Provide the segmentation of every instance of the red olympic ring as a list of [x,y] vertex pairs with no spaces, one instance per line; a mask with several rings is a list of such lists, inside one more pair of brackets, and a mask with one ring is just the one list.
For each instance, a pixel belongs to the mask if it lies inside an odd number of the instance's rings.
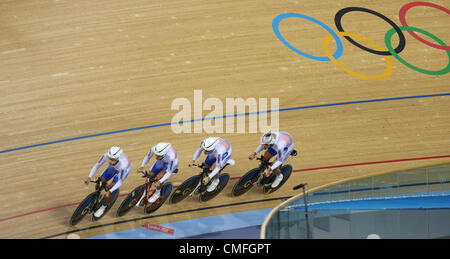
[[[445,12],[450,15],[450,10],[441,6],[432,3],[426,2],[410,2],[412,3],[405,4],[400,10],[399,15],[399,19],[402,25],[405,26],[409,26],[406,22],[406,12],[413,7],[420,6],[426,6],[435,8]],[[450,46],[443,46],[429,42],[419,36],[414,32],[408,30],[407,32],[409,33],[415,38],[425,44],[432,47],[443,50],[450,50]]]

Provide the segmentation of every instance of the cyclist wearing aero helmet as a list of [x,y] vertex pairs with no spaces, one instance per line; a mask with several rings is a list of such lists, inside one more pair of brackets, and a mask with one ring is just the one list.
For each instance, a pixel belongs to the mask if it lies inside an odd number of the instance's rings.
[[[108,162],[108,167],[104,171],[100,177],[101,181],[106,182],[110,180],[114,177],[113,181],[107,186],[106,190],[107,190],[103,204],[101,206],[94,214],[96,217],[100,217],[104,212],[112,197],[112,193],[120,187],[123,183],[131,170],[131,162],[129,158],[123,151],[120,147],[114,146],[108,150],[108,152],[101,156],[99,160],[93,167],[88,177],[85,181],[85,184],[88,185],[91,179],[101,166],[107,162]],[[98,183],[96,188],[99,188]]]
[[[227,141],[221,138],[215,137],[210,137],[203,140],[199,148],[194,155],[193,159],[193,163],[197,160],[203,151],[207,156],[204,162],[205,164],[204,168],[207,169],[211,168],[215,163],[216,165],[213,171],[207,176],[202,180],[205,185],[212,179],[216,176],[220,169],[224,167],[231,156],[232,152],[232,148],[231,144]],[[214,191],[220,181],[216,177],[208,187],[206,191],[210,192]]]
[[282,164],[288,159],[290,155],[295,156],[297,155],[297,151],[294,150],[294,142],[292,137],[289,133],[285,132],[269,132],[262,135],[261,139],[261,143],[256,149],[248,158],[252,160],[255,159],[256,155],[264,149],[265,150],[264,157],[264,161],[269,161],[273,156],[277,155],[276,162],[264,173],[263,184],[273,172],[277,176],[270,187],[275,188],[279,185],[283,178],[283,176],[280,169]]
[[161,188],[164,182],[170,177],[172,173],[176,172],[179,162],[176,150],[172,147],[171,143],[162,142],[152,147],[148,154],[144,158],[140,168],[138,168],[137,173],[142,173],[144,168],[149,162],[151,158],[155,155],[156,160],[153,164],[150,170],[149,174],[155,177],[156,182],[155,183],[156,190],[154,194],[147,200],[151,203],[155,202],[160,196]]

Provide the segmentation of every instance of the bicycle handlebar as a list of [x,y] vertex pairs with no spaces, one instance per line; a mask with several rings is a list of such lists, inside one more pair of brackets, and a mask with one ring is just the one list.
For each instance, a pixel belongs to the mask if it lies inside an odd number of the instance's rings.
[[258,160],[263,161],[263,156],[259,156],[261,157],[256,157],[252,160]]
[[196,164],[195,163],[187,165],[190,167],[197,167],[201,169],[202,169],[201,175],[203,176],[204,175],[212,171],[208,168],[204,168],[204,165],[207,165],[204,163],[200,164]]
[[143,178],[147,177],[150,182],[154,182],[156,181],[154,177],[156,176],[149,175],[148,172],[149,171],[144,171],[143,173],[142,171],[142,176]]
[[263,162],[267,162],[269,166],[270,165],[271,165],[275,162],[264,161],[263,158],[264,160],[264,156],[261,155],[260,157],[256,157],[252,160],[258,160]]
[[195,167],[204,168],[202,167],[206,164],[203,163],[201,164],[189,164],[189,167]]
[[91,183],[99,183],[101,181],[100,177],[96,178],[94,180],[90,180]]
[[100,178],[101,177],[97,178],[94,180],[90,180],[90,182],[95,183],[100,183],[99,189],[102,190],[100,189],[105,189],[106,192],[107,183],[106,185],[106,182],[102,182]]

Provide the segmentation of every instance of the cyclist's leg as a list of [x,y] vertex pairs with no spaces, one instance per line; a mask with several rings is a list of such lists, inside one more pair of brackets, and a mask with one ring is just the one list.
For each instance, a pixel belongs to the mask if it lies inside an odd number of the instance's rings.
[[[167,172],[168,164],[160,160],[157,160],[153,165],[150,171],[150,173],[154,175],[155,179],[155,180],[159,181],[166,173]],[[155,193],[149,198],[149,202],[153,203],[157,199],[159,198],[160,194],[161,188],[157,189],[156,189]]]
[[[120,181],[119,176],[118,177],[117,173],[113,180],[109,185],[108,187],[109,191],[107,192],[105,196],[103,205],[107,205],[111,202],[112,198],[112,193],[117,190],[120,186],[122,182],[123,181]],[[119,185],[117,184],[119,181],[121,182],[119,184]]]
[[[265,152],[263,157],[263,161],[268,161],[278,153],[273,149],[270,146]],[[261,184],[266,184],[269,180],[271,174],[267,173],[270,171],[266,170],[263,174],[263,177],[261,181]]]
[[[114,167],[110,166],[108,166],[103,172],[100,177],[101,181],[103,182],[107,182],[115,176],[118,172]],[[95,189],[97,190],[99,187],[99,183],[97,183]]]
[[[167,165],[163,167],[162,171],[159,172],[155,179],[158,180],[161,186],[155,188],[159,189],[161,188],[163,183],[169,179],[172,173],[173,172],[177,170],[179,161],[177,160],[179,159],[175,159],[175,160],[170,163],[172,163],[170,167],[167,163]],[[168,172],[171,171],[170,173]]]
[[[209,153],[205,159],[204,163],[203,170],[208,170],[210,172],[212,167],[216,164],[216,157],[214,155],[210,154]],[[205,188],[204,188],[210,181],[206,182],[208,183],[203,182],[204,180],[205,179],[200,179],[200,181],[204,183],[203,188],[198,189],[198,191],[203,192],[205,191]],[[199,185],[201,184],[200,182]]]
[[285,152],[284,160],[280,162],[283,162],[274,170],[273,171],[276,175],[280,175],[281,174],[281,170],[280,170],[282,166],[289,158],[294,150],[294,144],[292,143],[289,147],[285,148],[284,152]]
[[162,176],[159,175],[163,172],[165,173],[168,167],[168,164],[160,160],[156,160],[152,166],[150,170],[149,174],[155,177],[156,180],[156,178],[161,179]]
[[281,163],[277,168],[273,170],[273,172],[276,176],[276,177],[273,182],[272,187],[273,188],[277,187],[281,182],[283,178],[283,176],[281,173],[281,168],[282,166],[290,156],[294,149],[294,144],[292,144],[288,147],[287,147],[283,150],[284,154],[284,158],[281,162]]
[[160,180],[164,177],[163,176],[168,172],[165,170],[160,171],[157,175],[156,177],[155,175],[155,180],[159,181]]
[[119,189],[128,176],[130,171],[131,171],[131,163],[128,168],[122,172],[122,174],[117,173],[114,178],[113,180],[108,187],[107,197],[108,199],[107,201],[109,202],[112,197],[112,195],[115,191]]
[[108,166],[108,167],[103,173],[101,177],[101,181],[107,182],[113,177],[114,177],[113,181],[109,184],[107,189],[110,191],[106,192],[106,193],[103,205],[108,205],[112,198],[112,193],[118,189],[123,183],[131,170],[131,164],[130,164],[126,171],[121,174],[123,175],[120,175],[118,171],[114,168],[112,166]]
[[230,146],[229,150],[223,155],[221,165],[222,167],[226,165],[227,161],[231,158],[232,152],[232,147]]
[[[102,182],[106,182],[105,183],[112,179],[114,176],[114,178],[113,182],[118,180],[117,174],[118,172],[114,167],[110,166],[108,166],[102,174],[100,178]],[[110,195],[110,192],[107,192],[100,207],[96,212],[94,215],[97,217],[99,217],[104,213],[105,209],[109,203],[111,199],[112,195]],[[97,190],[99,186],[96,186],[96,188]]]
[[214,155],[210,154],[209,153],[205,159],[204,164],[204,165],[203,169],[211,171],[211,169],[216,163],[216,157]]
[[[269,148],[265,151],[263,158],[263,162],[264,161],[268,162],[271,158],[277,155],[277,152],[271,147]],[[270,175],[265,175],[268,176]]]
[[216,157],[214,155],[210,154],[209,153],[205,159],[204,164],[205,164],[204,168],[209,169],[216,163]]
[[273,156],[277,154],[276,151],[272,150],[274,149],[269,148],[269,149],[265,151],[263,157],[263,161],[269,161]]
[[[100,178],[102,182],[106,182],[105,183],[109,181],[114,177],[114,178],[110,186],[108,187],[112,187],[111,185],[116,183],[118,179],[117,175],[118,171],[113,167],[112,166],[108,166],[102,174]],[[105,197],[103,205],[104,204],[108,204],[109,200],[111,197],[112,196],[107,194]],[[96,190],[98,187],[97,185]]]

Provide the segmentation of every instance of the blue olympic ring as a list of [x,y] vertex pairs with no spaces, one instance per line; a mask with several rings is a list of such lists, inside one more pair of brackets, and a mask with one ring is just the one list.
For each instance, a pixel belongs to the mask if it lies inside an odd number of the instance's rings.
[[279,31],[279,23],[283,20],[287,18],[294,17],[305,19],[313,22],[321,26],[331,34],[335,40],[337,44],[337,49],[333,56],[337,60],[343,53],[343,45],[341,40],[337,34],[329,27],[325,24],[320,21],[308,16],[296,13],[285,13],[279,15],[273,20],[272,24],[273,30],[278,39],[284,44],[292,50],[297,53],[308,58],[313,59],[319,61],[332,61],[327,57],[314,56],[303,52],[297,49],[287,42],[283,37]]

